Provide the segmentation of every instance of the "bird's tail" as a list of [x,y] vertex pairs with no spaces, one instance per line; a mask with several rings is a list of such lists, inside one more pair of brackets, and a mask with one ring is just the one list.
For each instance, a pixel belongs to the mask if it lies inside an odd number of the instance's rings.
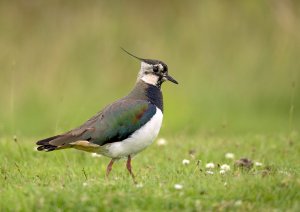
[[36,144],[39,145],[37,149],[39,151],[52,151],[58,148],[57,147],[57,146],[49,144],[51,143],[49,142],[60,137],[60,135],[56,135],[58,136],[55,136],[44,139],[37,141]]
[[70,143],[77,139],[76,138],[67,134],[62,134],[64,135],[58,135],[44,139],[37,141],[36,144],[38,145],[37,150],[40,151],[51,151],[55,150],[68,148],[70,147]]

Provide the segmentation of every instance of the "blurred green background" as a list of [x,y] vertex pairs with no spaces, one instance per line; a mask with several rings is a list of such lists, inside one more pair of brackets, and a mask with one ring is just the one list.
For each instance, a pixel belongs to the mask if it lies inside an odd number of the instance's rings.
[[76,127],[109,103],[127,94],[133,86],[139,69],[139,63],[122,52],[119,47],[121,46],[139,56],[146,58],[160,59],[168,64],[171,75],[181,83],[177,86],[170,83],[163,84],[165,106],[165,114],[162,134],[196,133],[200,132],[221,134],[290,132],[299,129],[300,117],[299,113],[300,103],[299,75],[300,69],[300,1],[264,0],[238,1],[103,1],[40,1],[36,0],[22,1],[0,1],[0,135],[17,135],[31,137],[47,136]]

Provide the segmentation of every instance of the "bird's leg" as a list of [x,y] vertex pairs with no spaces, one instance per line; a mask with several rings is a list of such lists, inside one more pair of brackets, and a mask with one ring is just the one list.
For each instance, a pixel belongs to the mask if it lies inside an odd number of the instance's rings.
[[114,163],[114,159],[111,159],[111,160],[107,167],[106,173],[106,177],[107,179],[112,169],[112,167]]
[[132,177],[133,180],[135,184],[137,183],[135,179],[135,177],[132,171],[131,162],[131,157],[129,154],[128,157],[126,165],[127,169]]

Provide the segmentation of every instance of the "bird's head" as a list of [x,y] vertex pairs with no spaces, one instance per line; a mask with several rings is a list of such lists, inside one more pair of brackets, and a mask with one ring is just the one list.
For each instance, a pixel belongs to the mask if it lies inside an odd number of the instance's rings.
[[122,50],[126,52],[128,54],[141,61],[141,68],[138,75],[138,80],[141,80],[149,84],[156,85],[154,86],[160,87],[163,82],[166,81],[170,81],[176,84],[178,84],[178,82],[172,77],[168,74],[168,66],[163,62],[158,60],[148,59],[144,59],[136,56],[130,53],[124,49],[122,47]]

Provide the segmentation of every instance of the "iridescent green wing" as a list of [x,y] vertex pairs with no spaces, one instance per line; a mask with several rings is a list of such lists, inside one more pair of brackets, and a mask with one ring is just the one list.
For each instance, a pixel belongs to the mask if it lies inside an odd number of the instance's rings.
[[124,99],[118,101],[107,107],[101,112],[80,127],[83,133],[82,132],[81,138],[83,139],[99,145],[121,141],[127,138],[151,119],[156,112],[156,106],[144,100]]

